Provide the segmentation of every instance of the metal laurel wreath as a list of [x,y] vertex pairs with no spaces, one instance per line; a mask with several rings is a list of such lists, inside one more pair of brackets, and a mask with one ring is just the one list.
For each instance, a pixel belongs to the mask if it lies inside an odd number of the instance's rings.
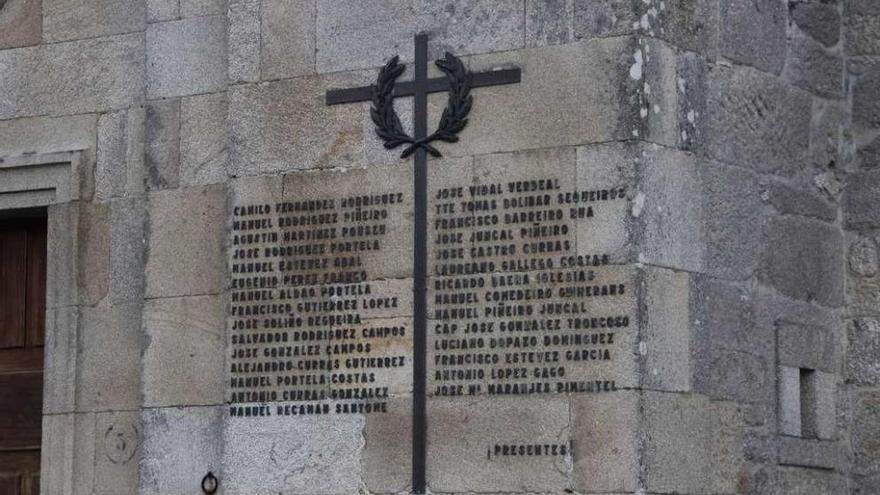
[[444,58],[434,62],[446,76],[449,83],[448,100],[447,106],[444,110],[437,130],[427,137],[417,140],[406,134],[396,113],[393,103],[393,92],[396,80],[405,71],[405,66],[399,64],[399,57],[395,56],[380,70],[376,84],[371,86],[372,98],[371,118],[377,127],[377,135],[382,138],[386,149],[393,149],[408,143],[407,148],[401,153],[401,158],[406,158],[420,148],[435,157],[441,157],[441,152],[429,144],[434,141],[442,141],[452,143],[459,141],[457,134],[469,123],[467,117],[472,107],[473,99],[470,93],[470,76],[460,59],[447,52]]

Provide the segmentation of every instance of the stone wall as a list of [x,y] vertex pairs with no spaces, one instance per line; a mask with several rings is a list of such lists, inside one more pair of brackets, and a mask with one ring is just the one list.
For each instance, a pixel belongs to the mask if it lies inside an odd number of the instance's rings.
[[[524,170],[546,153],[576,181],[602,163],[629,182],[627,201],[618,222],[597,234],[637,281],[639,322],[618,391],[506,404],[499,398],[437,404],[429,419],[437,448],[429,459],[429,485],[436,492],[766,494],[875,493],[880,485],[880,168],[880,9],[874,0],[10,0],[0,1],[0,158],[83,149],[78,199],[49,207],[50,252],[42,494],[193,494],[206,471],[218,474],[222,493],[401,493],[410,487],[409,403],[406,394],[387,416],[353,415],[336,421],[271,419],[256,426],[230,417],[225,404],[229,283],[227,268],[231,205],[248,197],[278,197],[316,178],[339,172],[341,187],[359,187],[358,172],[408,166],[374,136],[367,103],[326,107],[323,94],[330,88],[369,84],[389,55],[411,63],[414,32],[429,32],[431,60],[450,49],[476,71],[516,65],[524,71],[521,85],[478,89],[470,125],[431,167],[521,163]],[[461,469],[466,441],[479,448],[491,440],[478,434],[519,406],[517,417],[505,419],[518,434],[569,442],[574,452],[558,463],[506,466],[480,458]],[[445,102],[438,94],[429,101],[433,121]],[[399,100],[398,111],[407,122],[412,104]]]

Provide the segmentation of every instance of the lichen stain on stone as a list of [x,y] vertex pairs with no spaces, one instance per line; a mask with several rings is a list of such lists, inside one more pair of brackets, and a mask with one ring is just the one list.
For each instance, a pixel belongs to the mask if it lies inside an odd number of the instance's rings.
[[634,55],[635,62],[631,65],[629,72],[630,76],[633,80],[641,80],[643,73],[643,53],[641,49],[637,49]]

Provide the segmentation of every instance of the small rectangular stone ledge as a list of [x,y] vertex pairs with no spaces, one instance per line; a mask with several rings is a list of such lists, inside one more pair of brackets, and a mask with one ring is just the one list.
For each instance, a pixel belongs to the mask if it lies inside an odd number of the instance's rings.
[[74,151],[24,155],[0,158],[0,210],[6,209],[40,207],[56,204],[65,203],[79,199],[80,189],[80,171],[84,150]]

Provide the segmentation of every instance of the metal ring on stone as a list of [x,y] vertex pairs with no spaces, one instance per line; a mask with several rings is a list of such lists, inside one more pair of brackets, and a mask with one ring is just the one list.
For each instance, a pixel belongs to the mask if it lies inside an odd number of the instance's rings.
[[217,491],[219,484],[218,479],[209,471],[202,480],[201,485],[202,491],[206,494],[210,495],[215,493]]

